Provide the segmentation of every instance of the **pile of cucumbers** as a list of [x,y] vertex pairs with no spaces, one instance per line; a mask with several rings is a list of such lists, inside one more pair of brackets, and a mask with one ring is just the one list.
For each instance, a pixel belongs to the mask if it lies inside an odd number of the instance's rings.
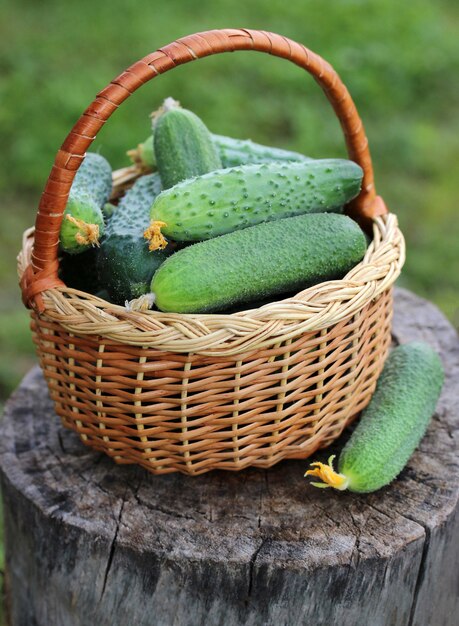
[[170,98],[153,115],[153,133],[134,150],[127,152],[138,168],[139,177],[116,203],[109,203],[112,191],[112,169],[102,155],[88,153],[74,180],[60,233],[61,275],[67,286],[96,294],[116,304],[123,304],[152,293],[149,302],[162,311],[185,313],[223,312],[270,301],[283,294],[291,294],[319,282],[343,277],[365,255],[366,239],[358,224],[343,214],[343,207],[360,192],[363,172],[356,163],[343,159],[313,159],[298,153],[213,134],[198,116]]
[[[357,223],[342,213],[344,206],[360,192],[363,173],[358,165],[345,159],[313,159],[298,153],[212,134],[196,115],[169,98],[153,116],[153,134],[128,153],[136,166],[137,179],[117,202],[109,203],[112,193],[112,170],[103,156],[89,153],[75,176],[60,232],[60,273],[67,286],[95,294],[112,302],[141,310],[154,307],[162,311],[181,313],[227,312],[268,302],[283,294],[291,294],[322,281],[341,278],[364,257],[367,239]],[[331,457],[328,464],[316,460],[306,474],[322,479],[313,485],[365,493],[384,487],[398,475],[422,438],[439,397],[445,374],[437,355],[428,345],[413,343],[395,349],[389,357],[372,400],[340,456],[336,472]]]

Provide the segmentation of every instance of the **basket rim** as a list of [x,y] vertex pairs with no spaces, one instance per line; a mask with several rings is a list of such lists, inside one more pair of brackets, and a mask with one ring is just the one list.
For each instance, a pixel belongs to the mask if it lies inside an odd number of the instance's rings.
[[[275,345],[280,342],[293,339],[306,332],[317,332],[355,315],[372,300],[391,287],[399,275],[405,259],[405,244],[395,213],[373,218],[373,238],[362,261],[355,266],[340,280],[326,281],[305,289],[292,297],[266,304],[261,307],[228,314],[165,313],[160,311],[133,311],[84,292],[66,287],[51,288],[43,292],[44,311],[38,317],[59,324],[68,332],[77,335],[96,335],[117,343],[157,349],[168,352],[193,353],[208,356],[222,356],[238,354]],[[30,262],[32,252],[34,228],[24,231],[22,249],[18,257],[18,273],[20,280]]]

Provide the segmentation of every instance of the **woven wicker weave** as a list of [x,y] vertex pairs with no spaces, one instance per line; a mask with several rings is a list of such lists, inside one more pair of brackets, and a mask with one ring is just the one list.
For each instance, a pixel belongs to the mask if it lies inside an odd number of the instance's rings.
[[[369,401],[389,347],[392,309],[391,288],[404,262],[404,242],[394,215],[388,214],[382,199],[375,194],[371,161],[364,130],[352,100],[334,70],[318,56],[297,43],[275,34],[248,30],[223,30],[197,34],[178,40],[132,65],[96,97],[72,130],[58,153],[42,197],[34,230],[26,231],[18,267],[24,302],[31,308],[33,334],[52,399],[64,424],[78,432],[85,443],[112,456],[118,463],[136,463],[155,473],[179,472],[199,474],[216,468],[238,470],[248,466],[268,467],[285,458],[303,458],[334,440]],[[266,52],[291,60],[312,74],[325,92],[342,124],[350,158],[360,164],[365,171],[362,192],[347,211],[373,232],[373,239],[363,260],[341,280],[325,282],[305,290],[293,297],[241,313],[211,315],[134,312],[65,286],[58,277],[58,235],[72,180],[97,132],[120,103],[146,81],[176,66],[213,53],[250,49]]]

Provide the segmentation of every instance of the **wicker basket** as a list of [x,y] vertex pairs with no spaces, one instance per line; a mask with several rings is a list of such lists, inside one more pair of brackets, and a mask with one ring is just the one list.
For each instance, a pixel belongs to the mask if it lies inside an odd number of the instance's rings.
[[[78,433],[84,443],[111,456],[117,463],[138,464],[155,473],[182,472],[195,475],[214,469],[239,470],[251,465],[266,468],[286,458],[306,458],[317,449],[330,444],[369,402],[389,347],[392,309],[391,288],[404,262],[404,243],[394,215],[388,214],[382,199],[375,195],[371,161],[362,124],[348,92],[331,66],[305,47],[276,34],[245,30],[221,30],[197,34],[180,39],[137,62],[100,92],[75,125],[59,151],[41,199],[35,229],[26,233],[18,265],[24,301],[31,309],[33,337],[54,405],[64,424]],[[340,280],[325,282],[305,290],[293,297],[255,309],[226,315],[168,314],[154,311],[134,312],[65,286],[58,278],[58,235],[72,180],[97,132],[122,101],[145,82],[174,67],[211,54],[236,50],[257,50],[288,59],[311,73],[325,92],[342,124],[350,157],[365,169],[362,192],[349,208],[349,213],[373,232],[373,240],[362,262]]]

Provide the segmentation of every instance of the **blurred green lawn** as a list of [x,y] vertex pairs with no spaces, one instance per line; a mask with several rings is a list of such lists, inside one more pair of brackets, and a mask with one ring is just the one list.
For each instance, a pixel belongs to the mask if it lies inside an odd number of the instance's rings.
[[[400,283],[435,302],[459,327],[459,285],[457,195],[459,175],[459,85],[454,79],[459,75],[459,5],[456,0],[410,0],[289,0],[234,0],[230,3],[218,3],[212,0],[170,0],[161,3],[107,0],[66,3],[56,0],[7,0],[0,23],[0,130],[3,164],[0,173],[0,255],[0,402],[6,398],[34,359],[28,328],[28,317],[20,302],[15,263],[23,230],[33,223],[36,207],[55,153],[78,116],[103,86],[135,60],[180,36],[210,28],[243,27],[275,31],[300,41],[329,60],[344,79],[364,120],[374,160],[377,188],[393,212],[397,213],[408,244],[408,258]],[[148,113],[170,94],[203,118],[212,131],[301,151],[314,156],[344,156],[340,127],[317,84],[297,67],[270,56],[246,52],[235,55],[221,55],[183,66],[145,86],[118,110],[94,144],[117,168],[128,163],[124,152],[145,138],[149,131]]]

